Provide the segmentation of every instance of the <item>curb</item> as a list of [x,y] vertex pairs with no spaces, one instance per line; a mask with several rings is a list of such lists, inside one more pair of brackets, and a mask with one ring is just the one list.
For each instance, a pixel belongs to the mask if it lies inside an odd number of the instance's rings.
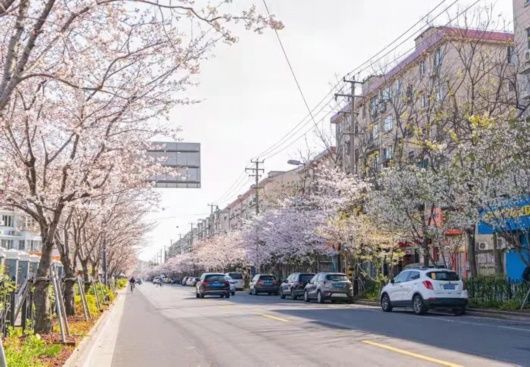
[[[530,321],[530,312],[524,312],[506,311],[491,309],[484,309],[469,307],[467,310],[467,314],[474,316],[491,317],[493,318],[506,319],[525,321]],[[367,306],[371,306],[378,307],[379,303],[375,301],[360,299],[354,302],[355,304]]]
[[101,330],[108,321],[116,303],[117,303],[118,297],[122,296],[126,292],[122,290],[117,291],[117,297],[109,307],[99,318],[94,325],[87,334],[83,338],[80,343],[76,346],[74,350],[62,367],[75,367],[79,366],[79,362],[86,352],[90,346],[90,343],[94,340],[96,335],[99,330]]

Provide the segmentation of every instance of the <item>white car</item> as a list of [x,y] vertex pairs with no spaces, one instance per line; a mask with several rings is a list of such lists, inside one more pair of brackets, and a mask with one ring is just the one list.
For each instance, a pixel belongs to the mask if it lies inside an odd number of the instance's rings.
[[245,285],[244,282],[243,274],[239,272],[230,272],[225,274],[234,280],[235,282],[236,291],[237,290],[243,290]]
[[233,279],[229,276],[227,276],[225,275],[226,280],[229,282],[230,286],[230,292],[232,296],[234,296],[236,292],[236,287],[237,281]]
[[451,308],[456,315],[465,314],[466,307],[468,302],[468,293],[456,272],[450,270],[437,268],[419,268],[417,269],[408,269],[404,270],[391,280],[389,284],[385,285],[382,290],[380,296],[381,309],[386,312],[390,312],[395,307],[412,307],[416,314],[422,314],[433,308]]

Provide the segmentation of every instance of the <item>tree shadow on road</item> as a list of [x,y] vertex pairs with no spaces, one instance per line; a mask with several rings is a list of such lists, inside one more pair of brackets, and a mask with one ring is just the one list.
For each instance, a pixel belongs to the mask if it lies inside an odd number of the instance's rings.
[[326,327],[344,330],[360,331],[419,343],[472,355],[488,358],[499,361],[524,365],[528,365],[530,358],[528,347],[530,343],[530,329],[515,322],[511,324],[505,320],[485,320],[463,316],[449,316],[441,314],[430,314],[418,316],[409,311],[385,313],[375,308],[327,307],[323,308],[276,309],[272,311],[285,315],[306,319],[311,323]]

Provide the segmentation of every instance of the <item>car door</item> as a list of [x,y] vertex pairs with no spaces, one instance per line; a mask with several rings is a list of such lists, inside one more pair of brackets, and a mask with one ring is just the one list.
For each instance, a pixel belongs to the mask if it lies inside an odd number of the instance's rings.
[[306,286],[306,290],[308,294],[309,298],[314,298],[316,294],[317,284],[320,274],[316,274]]
[[410,272],[409,270],[407,277],[401,284],[401,292],[403,292],[402,299],[403,301],[412,303],[412,298],[416,288],[417,281],[420,277],[420,272],[415,270],[411,270]]
[[405,296],[403,290],[403,282],[407,279],[409,272],[410,271],[403,271],[397,275],[394,279],[394,282],[390,284],[390,286],[388,292],[391,302],[396,303],[401,302],[405,300]]

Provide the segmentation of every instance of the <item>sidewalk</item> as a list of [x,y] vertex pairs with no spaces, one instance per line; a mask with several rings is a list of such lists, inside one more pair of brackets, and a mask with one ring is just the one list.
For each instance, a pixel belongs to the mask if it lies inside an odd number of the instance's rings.
[[113,306],[108,311],[104,313],[88,334],[79,345],[64,365],[64,367],[102,367],[111,366],[118,334],[120,322],[123,314],[125,301],[127,292],[123,291],[118,293],[117,298]]

